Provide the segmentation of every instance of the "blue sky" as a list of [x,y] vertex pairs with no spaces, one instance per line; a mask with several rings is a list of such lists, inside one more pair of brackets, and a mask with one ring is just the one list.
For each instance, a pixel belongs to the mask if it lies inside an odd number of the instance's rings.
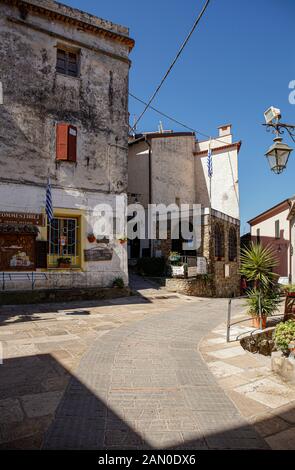
[[[271,105],[281,108],[284,122],[295,123],[295,105],[290,104],[288,98],[290,91],[287,86],[291,80],[295,80],[295,65],[294,54],[295,32],[294,24],[295,0],[211,0],[206,13],[177,64],[153,104],[157,108],[194,128],[215,137],[218,125],[232,122],[235,140],[243,141],[239,159],[240,203],[241,207],[241,233],[247,230],[246,221],[257,214],[295,193],[295,150],[289,161],[287,171],[280,175],[270,173],[264,154],[274,138],[262,128],[263,112]],[[136,40],[136,46],[131,55],[132,63],[130,74],[130,91],[146,101],[151,95],[192,25],[205,0],[110,0],[106,1],[84,0],[62,0],[67,4],[129,27],[131,36]],[[166,129],[184,130],[178,126],[159,116],[152,111],[148,111],[140,123],[138,130],[156,130],[160,119]],[[130,97],[130,108],[131,118],[140,113],[142,107]],[[295,147],[287,136],[285,141]]]

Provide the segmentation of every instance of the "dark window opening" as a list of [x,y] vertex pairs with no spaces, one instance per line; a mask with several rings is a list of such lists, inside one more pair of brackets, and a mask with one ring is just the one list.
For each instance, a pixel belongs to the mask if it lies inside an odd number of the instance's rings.
[[275,237],[276,239],[280,239],[280,222],[281,221],[277,220],[275,222]]
[[260,244],[261,241],[260,236],[260,229],[257,229],[256,232],[256,240],[257,244]]
[[215,242],[215,258],[216,256],[219,260],[220,259],[224,257],[224,231],[222,227],[218,224],[216,224],[215,227],[215,238],[214,236]]
[[78,77],[78,69],[79,57],[78,53],[71,52],[61,49],[57,48],[57,57],[56,70],[59,74],[60,73],[74,77]]
[[229,233],[229,261],[235,261],[237,257],[237,234],[235,229],[234,228],[230,228]]

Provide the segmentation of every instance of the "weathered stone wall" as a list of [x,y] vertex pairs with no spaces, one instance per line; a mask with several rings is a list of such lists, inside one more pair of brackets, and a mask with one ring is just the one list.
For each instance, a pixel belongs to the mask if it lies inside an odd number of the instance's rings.
[[[27,180],[42,184],[50,171],[52,183],[61,186],[90,189],[97,191],[108,191],[110,185],[112,191],[121,192],[127,190],[127,151],[119,147],[109,147],[109,143],[127,147],[128,115],[128,80],[129,64],[127,59],[128,46],[80,31],[69,23],[54,21],[49,23],[48,19],[31,13],[23,21],[18,9],[0,2],[0,51],[1,73],[0,78],[3,87],[4,105],[0,107],[0,154],[1,178]],[[65,121],[78,127],[78,149],[77,166],[62,161],[55,165],[55,126],[58,121]],[[75,47],[80,51],[80,76],[76,78],[56,73],[56,49],[59,44]],[[98,49],[109,51],[111,43],[113,52],[123,60],[98,52]]]
[[[128,57],[130,48],[126,42],[112,39],[108,35],[97,34],[75,24],[75,19],[128,37],[128,29],[49,0],[42,2],[31,0],[27,2],[60,13],[73,19],[65,22],[55,17],[48,17],[37,9],[33,10],[18,9],[14,2],[0,0],[0,80],[2,84],[4,104],[0,106],[0,211],[41,213],[45,206],[45,190],[48,176],[50,174],[54,209],[60,211],[64,209],[78,211],[84,226],[81,232],[81,258],[84,250],[91,247],[87,241],[87,233],[93,231],[93,223],[97,215],[96,205],[104,203],[115,209],[116,195],[120,195],[121,201],[120,210],[123,214],[127,201],[128,76],[130,63]],[[127,249],[112,239],[109,247],[114,250],[112,261],[85,262],[81,272],[55,273],[55,287],[107,285],[118,275],[128,282]],[[56,161],[56,125],[59,121],[77,126],[77,163]],[[79,77],[71,77],[56,72],[56,51],[59,46],[71,48],[79,53]],[[42,229],[38,237],[46,241],[46,230]]]
[[184,279],[182,278],[153,278],[153,280],[157,282],[161,285],[165,287],[172,292],[176,292],[190,296],[207,297],[212,297],[213,293],[213,287],[210,279],[205,279],[199,276],[195,278]]
[[[240,275],[239,271],[240,261],[240,247],[239,224],[237,220],[225,217],[220,214],[219,218],[215,215],[208,216],[207,223],[207,227],[204,231],[204,247],[206,247],[204,257],[207,254],[209,261],[209,274],[212,275],[214,287],[214,295],[217,297],[228,297],[240,295]],[[224,234],[224,256],[219,260],[215,255],[215,249],[214,228],[217,223],[223,228]],[[235,228],[237,236],[237,256],[235,261],[229,261],[229,231],[231,227]],[[226,265],[229,267],[229,277],[226,277],[225,273]]]

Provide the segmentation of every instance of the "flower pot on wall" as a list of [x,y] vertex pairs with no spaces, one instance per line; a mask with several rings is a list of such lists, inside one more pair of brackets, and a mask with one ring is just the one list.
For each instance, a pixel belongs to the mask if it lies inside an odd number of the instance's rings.
[[89,234],[87,237],[89,243],[94,243],[96,240],[96,238],[94,234]]

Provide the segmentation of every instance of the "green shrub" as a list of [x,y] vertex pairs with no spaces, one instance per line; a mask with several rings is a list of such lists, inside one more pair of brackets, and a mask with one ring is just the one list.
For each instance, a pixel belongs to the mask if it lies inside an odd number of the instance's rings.
[[295,292],[295,284],[291,284],[283,286],[283,288],[286,293],[291,293]]
[[290,343],[295,341],[295,321],[293,320],[287,320],[289,321],[279,323],[276,327],[275,329],[274,338],[277,349],[278,349],[285,353],[288,353],[289,349],[288,348]]
[[166,266],[165,258],[161,257],[143,257],[138,260],[137,265],[138,272],[143,275],[150,276],[159,277],[164,275],[165,274]]
[[246,303],[248,307],[248,313],[252,316],[259,316],[259,295],[260,299],[261,312],[262,316],[271,316],[274,312],[278,310],[278,306],[280,302],[279,294],[275,291],[270,291],[272,290],[261,292],[257,289],[247,290],[247,296]]
[[273,271],[277,264],[277,260],[273,251],[270,247],[264,247],[261,245],[252,243],[250,247],[242,249],[241,254],[241,264],[240,273],[249,281],[253,281],[255,286],[266,290],[276,282],[279,277]]
[[120,277],[116,277],[113,281],[112,285],[114,286],[112,287],[124,288],[124,280]]

